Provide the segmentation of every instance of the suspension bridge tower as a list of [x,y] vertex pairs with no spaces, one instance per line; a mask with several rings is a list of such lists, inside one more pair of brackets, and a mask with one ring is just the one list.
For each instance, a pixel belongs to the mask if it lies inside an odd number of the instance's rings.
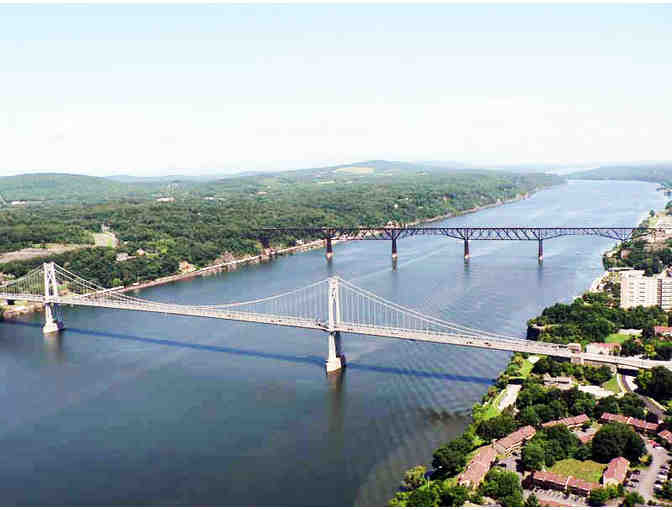
[[345,356],[342,352],[340,334],[338,327],[341,321],[341,314],[339,294],[338,277],[329,277],[328,304],[328,325],[329,329],[328,352],[328,357],[326,361],[326,369],[327,373],[335,372],[341,370],[345,367]]
[[58,297],[58,285],[54,263],[44,263],[44,295],[45,323],[42,331],[46,334],[56,333],[64,328],[63,321],[62,312],[58,303],[53,300]]

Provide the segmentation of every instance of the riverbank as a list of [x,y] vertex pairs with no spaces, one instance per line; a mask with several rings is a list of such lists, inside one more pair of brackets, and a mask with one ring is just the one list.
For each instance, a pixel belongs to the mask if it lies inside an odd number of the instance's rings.
[[[124,293],[165,285],[176,282],[219,273],[235,271],[241,267],[268,262],[279,256],[291,255],[312,250],[325,248],[327,242],[323,240],[316,240],[303,243],[295,246],[282,248],[266,248],[262,254],[254,255],[246,255],[240,258],[208,266],[203,268],[190,270],[148,281],[136,283],[120,289],[117,292]],[[475,213],[484,210],[517,202],[528,198],[547,187],[540,187],[525,193],[520,193],[508,200],[499,199],[492,203],[461,211],[415,221],[407,224],[411,226],[422,224],[429,224],[447,219]],[[42,306],[38,304],[21,303],[14,305],[6,305],[1,315],[5,318],[11,318],[41,310]],[[358,239],[341,239],[332,241],[332,245],[353,241]]]
[[[119,290],[123,293],[167,284],[178,281],[190,279],[195,277],[216,274],[222,272],[234,271],[247,265],[271,261],[275,257],[310,251],[317,249],[325,248],[326,244],[325,240],[316,240],[292,247],[282,248],[272,248],[265,249],[263,254],[257,255],[248,255],[241,258],[174,275],[158,278],[154,280],[131,285]],[[521,193],[508,200],[498,200],[492,203],[470,209],[415,221],[407,225],[412,226],[431,223],[478,212],[483,210],[505,205],[527,199],[534,194],[546,188],[540,187],[526,193]],[[341,239],[332,241],[332,245],[353,241],[358,239]]]
[[[478,435],[481,430],[487,432],[491,422],[484,424],[487,420],[499,420],[498,415],[509,413],[505,409],[510,406],[515,406],[517,395],[524,381],[530,373],[533,366],[528,356],[522,356],[518,353],[513,353],[504,369],[498,373],[496,385],[489,387],[472,409],[472,423],[467,426],[464,433],[452,442],[441,445],[434,453],[434,467],[442,468],[436,464],[437,457],[440,463],[443,458],[453,460],[445,450],[450,450],[454,455],[460,447],[468,449],[466,460],[470,459],[477,448],[489,442]],[[579,288],[571,289],[569,296],[576,294],[580,296],[587,292],[599,292],[606,291],[613,292],[612,285],[618,282],[618,274],[603,269],[597,277],[593,277],[594,273],[584,280]],[[432,481],[427,485],[437,483],[436,487],[442,498],[449,497],[459,474],[464,472],[464,465],[455,469],[450,468],[451,476],[442,482]],[[408,492],[401,491],[389,503],[393,506],[406,506]],[[609,381],[597,385],[612,390],[603,394],[619,393],[624,391],[617,377],[614,381],[618,389],[608,388]],[[600,249],[589,253],[609,253],[615,250],[613,246],[609,247],[602,245]],[[515,424],[515,428],[528,424],[529,416],[523,413],[523,418]],[[466,498],[473,503],[480,504],[471,497],[479,498],[472,492]],[[516,472],[515,462],[504,468],[512,472]],[[639,223],[647,218],[648,213],[640,217]],[[525,404],[520,403],[521,410],[526,411]],[[552,307],[553,303],[546,303],[545,308]],[[584,285],[590,280],[590,284],[586,289]],[[578,387],[583,391],[589,391],[583,387]],[[508,418],[504,416],[500,419],[504,421]],[[591,340],[598,343],[604,340]],[[408,479],[409,470],[404,479]],[[462,443],[467,443],[466,448]],[[439,475],[438,480],[442,480]]]

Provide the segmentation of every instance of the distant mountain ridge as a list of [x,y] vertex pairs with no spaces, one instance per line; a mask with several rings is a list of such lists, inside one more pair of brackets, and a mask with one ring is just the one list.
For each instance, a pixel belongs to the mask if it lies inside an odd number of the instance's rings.
[[[144,176],[122,175],[102,177],[63,173],[33,173],[0,178],[0,192],[5,203],[19,202],[51,204],[60,203],[98,203],[116,200],[155,200],[161,198],[189,198],[214,200],[214,197],[228,196],[245,197],[251,194],[265,194],[294,186],[349,186],[355,183],[370,185],[382,184],[392,179],[412,183],[419,177],[430,178],[448,175],[462,176],[473,175],[491,176],[498,174],[517,175],[514,172],[470,167],[464,168],[461,164],[425,163],[379,160],[368,160],[330,166],[283,171],[261,172],[244,172],[222,175],[199,175],[177,174],[161,176]],[[519,174],[531,174],[527,170]]]
[[566,175],[567,178],[574,179],[597,180],[632,180],[663,183],[668,182],[672,182],[672,162],[660,162],[662,163],[630,164],[603,166],[590,170],[571,173]]

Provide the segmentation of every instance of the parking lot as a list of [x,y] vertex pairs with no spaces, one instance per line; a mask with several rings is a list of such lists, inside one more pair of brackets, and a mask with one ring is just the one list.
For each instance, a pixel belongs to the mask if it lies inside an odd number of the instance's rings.
[[523,491],[526,498],[531,494],[535,494],[536,497],[541,500],[551,501],[559,503],[563,505],[582,506],[586,506],[586,498],[578,495],[570,494],[568,495],[561,491],[547,489],[533,488],[533,489]]
[[625,486],[629,490],[637,490],[646,500],[655,499],[655,489],[661,486],[667,478],[669,470],[669,464],[671,457],[665,449],[659,446],[655,447],[652,445],[650,440],[646,440],[646,444],[647,452],[652,455],[652,462],[650,466],[641,470],[641,473],[636,473],[628,479],[629,485]]

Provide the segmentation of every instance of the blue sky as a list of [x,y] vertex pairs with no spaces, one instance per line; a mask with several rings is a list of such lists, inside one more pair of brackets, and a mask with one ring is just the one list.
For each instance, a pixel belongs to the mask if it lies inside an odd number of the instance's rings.
[[549,162],[560,166],[598,161],[669,160],[672,125],[672,5],[350,5],[153,5],[0,6],[0,174],[53,170],[96,174],[190,172],[293,168],[369,159],[456,160],[483,163]]

